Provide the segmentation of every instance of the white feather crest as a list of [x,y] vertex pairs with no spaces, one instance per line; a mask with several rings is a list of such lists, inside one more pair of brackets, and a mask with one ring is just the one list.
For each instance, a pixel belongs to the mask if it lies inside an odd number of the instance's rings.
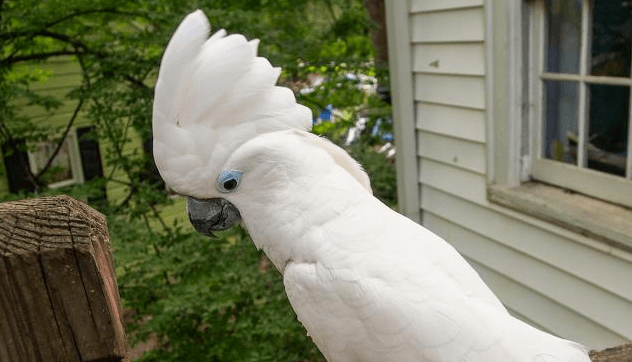
[[209,185],[213,185],[219,169],[233,151],[243,143],[262,133],[291,129],[311,130],[312,121],[311,110],[298,104],[291,90],[275,85],[281,69],[272,67],[266,59],[257,56],[258,40],[247,41],[244,36],[237,34],[227,36],[225,30],[219,30],[209,38],[210,25],[202,10],[197,10],[186,17],[179,26],[169,42],[163,56],[155,91],[153,112],[154,157],[161,175],[169,187],[179,193],[202,198],[208,196]]

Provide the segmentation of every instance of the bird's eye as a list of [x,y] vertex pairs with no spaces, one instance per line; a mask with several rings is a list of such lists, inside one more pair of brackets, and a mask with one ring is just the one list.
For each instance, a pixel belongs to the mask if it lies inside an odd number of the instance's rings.
[[222,171],[217,180],[216,185],[217,189],[221,192],[226,193],[236,190],[239,185],[241,177],[241,173],[237,171],[232,170]]

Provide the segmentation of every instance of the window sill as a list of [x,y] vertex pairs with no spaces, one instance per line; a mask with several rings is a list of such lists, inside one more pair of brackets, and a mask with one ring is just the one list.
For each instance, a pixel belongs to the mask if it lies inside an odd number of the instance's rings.
[[512,209],[565,228],[588,237],[593,238],[613,246],[632,253],[632,210],[627,208],[549,185],[536,182],[529,182],[515,188],[510,188],[497,185],[490,185],[488,189],[488,195],[490,202]]

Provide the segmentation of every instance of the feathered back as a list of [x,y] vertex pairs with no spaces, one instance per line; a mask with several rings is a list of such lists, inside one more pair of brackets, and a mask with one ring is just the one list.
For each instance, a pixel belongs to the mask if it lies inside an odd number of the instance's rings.
[[310,130],[312,123],[311,111],[307,107],[297,104],[292,90],[275,86],[281,68],[273,68],[265,58],[257,57],[258,40],[248,41],[241,35],[227,35],[223,29],[209,37],[210,25],[202,11],[196,10],[184,19],[169,42],[162,60],[155,91],[153,113],[154,157],[161,175],[169,187],[179,193],[201,198],[208,197],[209,185],[213,185],[220,168],[232,152],[246,141],[263,133],[291,129]]

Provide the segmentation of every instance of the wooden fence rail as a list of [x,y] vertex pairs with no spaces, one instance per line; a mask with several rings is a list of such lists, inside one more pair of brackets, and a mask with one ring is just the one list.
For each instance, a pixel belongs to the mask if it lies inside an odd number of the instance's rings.
[[13,362],[48,361],[97,361],[101,362],[120,361],[125,355],[127,347],[122,319],[121,308],[105,217],[86,205],[67,196],[58,196],[12,202],[0,204],[0,361]]

